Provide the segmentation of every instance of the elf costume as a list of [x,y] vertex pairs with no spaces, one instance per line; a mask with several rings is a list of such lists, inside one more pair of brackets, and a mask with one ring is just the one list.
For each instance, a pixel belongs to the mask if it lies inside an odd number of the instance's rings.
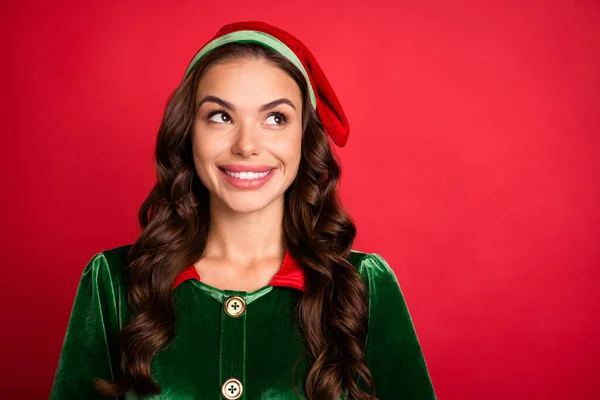
[[[252,292],[218,289],[203,282],[193,265],[180,273],[173,284],[173,295],[177,314],[174,342],[154,356],[151,366],[152,378],[160,385],[161,393],[146,399],[196,399],[289,400],[298,398],[295,390],[305,399],[304,382],[309,366],[303,357],[292,376],[292,367],[305,351],[301,333],[293,316],[293,309],[306,288],[303,269],[293,256],[286,252],[282,265],[268,285]],[[127,287],[125,281],[126,257],[131,244],[96,253],[83,271],[74,302],[51,392],[50,399],[107,399],[94,391],[93,378],[100,377],[114,382],[120,376],[120,356],[116,334],[132,318],[127,305]],[[436,397],[414,326],[394,272],[381,256],[353,250],[347,260],[358,269],[369,292],[369,322],[365,354],[367,365],[373,376],[377,398],[384,400],[432,400]],[[348,123],[339,102],[320,67],[310,52],[299,40],[282,30],[260,21],[227,24],[195,55],[186,71],[186,77],[201,58],[219,46],[232,42],[248,42],[259,43],[284,55],[301,70],[308,84],[312,106],[316,109],[327,133],[337,146],[344,146],[348,136]],[[138,399],[131,390],[122,399]]]

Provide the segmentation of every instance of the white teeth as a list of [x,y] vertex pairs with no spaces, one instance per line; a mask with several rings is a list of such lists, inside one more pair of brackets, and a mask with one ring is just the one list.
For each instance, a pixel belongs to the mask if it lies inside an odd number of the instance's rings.
[[268,175],[271,171],[270,170],[265,172],[260,173],[256,172],[244,172],[236,173],[226,170],[225,171],[228,175],[238,179],[243,179],[250,180],[263,178]]

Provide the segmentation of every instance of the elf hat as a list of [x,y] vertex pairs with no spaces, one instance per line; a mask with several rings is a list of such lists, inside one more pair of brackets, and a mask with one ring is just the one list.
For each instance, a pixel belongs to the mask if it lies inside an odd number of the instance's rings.
[[237,42],[246,43],[250,42],[259,44],[269,48],[281,54],[299,68],[307,82],[311,104],[318,114],[325,128],[326,133],[330,136],[337,146],[342,147],[346,144],[349,132],[348,121],[336,96],[323,71],[312,54],[306,46],[295,37],[283,30],[261,21],[246,21],[227,24],[222,27],[211,40],[202,47],[191,60],[183,77],[186,78],[198,62],[210,52],[218,47],[228,43]]

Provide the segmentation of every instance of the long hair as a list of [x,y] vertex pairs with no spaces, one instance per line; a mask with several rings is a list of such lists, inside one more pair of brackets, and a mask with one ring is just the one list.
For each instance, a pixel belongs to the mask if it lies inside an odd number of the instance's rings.
[[[297,303],[293,314],[301,330],[306,350],[294,365],[294,372],[301,359],[307,357],[309,369],[304,385],[305,392],[309,400],[338,399],[346,388],[349,398],[360,400],[375,399],[373,380],[364,358],[368,321],[368,294],[358,270],[348,260],[357,230],[339,201],[338,186],[341,170],[317,113],[310,105],[307,84],[300,70],[284,57],[270,49],[253,43],[229,43],[210,52],[179,85],[170,96],[158,133],[155,153],[157,173],[157,182],[139,210],[138,217],[142,232],[128,253],[126,274],[128,307],[133,316],[118,333],[122,374],[115,383],[95,377],[96,391],[112,397],[133,389],[140,397],[160,393],[160,387],[151,377],[151,361],[155,354],[172,344],[176,317],[172,286],[177,275],[203,256],[209,229],[209,193],[197,175],[192,157],[191,135],[196,109],[196,89],[200,79],[209,66],[237,59],[266,59],[289,74],[301,89],[303,101],[301,159],[296,179],[285,192],[283,228],[287,250],[299,263],[305,272],[307,289]],[[359,378],[367,384],[372,394],[363,393],[359,385]]]

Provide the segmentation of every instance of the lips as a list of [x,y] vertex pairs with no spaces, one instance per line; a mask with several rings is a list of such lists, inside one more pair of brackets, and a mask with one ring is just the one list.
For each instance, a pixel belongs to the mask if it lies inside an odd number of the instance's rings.
[[219,165],[218,168],[226,170],[232,172],[238,173],[245,172],[256,172],[260,173],[269,171],[276,168],[268,165],[259,165],[229,164],[225,165]]
[[268,182],[277,171],[277,168],[266,165],[242,165],[238,164],[234,165],[231,164],[218,166],[220,173],[219,175],[230,185],[238,189],[256,189],[260,188]]

